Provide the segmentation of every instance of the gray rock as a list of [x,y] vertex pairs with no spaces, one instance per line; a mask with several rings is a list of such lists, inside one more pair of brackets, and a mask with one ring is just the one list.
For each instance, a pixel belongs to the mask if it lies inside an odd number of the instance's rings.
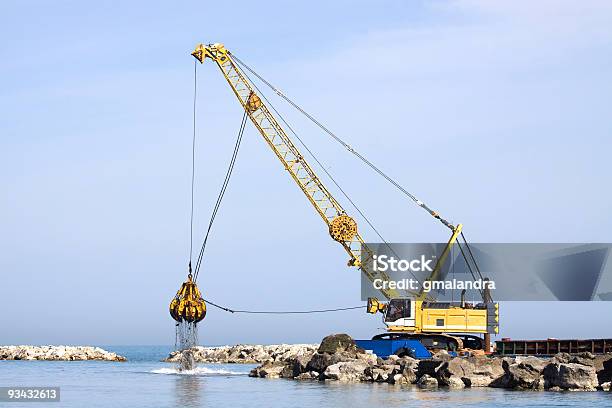
[[400,359],[400,357],[396,355],[390,355],[387,360],[387,361],[389,364],[393,364]]
[[350,352],[354,353],[359,352],[363,353],[364,351],[356,346],[356,344],[352,338],[347,334],[333,334],[325,337],[322,341],[317,351],[320,353],[327,353],[332,354],[340,352]]
[[420,377],[416,384],[417,384],[418,387],[423,388],[437,388],[438,386],[438,380],[435,378],[427,374],[425,374],[421,377]]
[[471,369],[466,371],[461,378],[465,385],[469,387],[488,387],[495,381],[504,376],[504,370],[502,364],[503,359],[496,357],[477,356],[467,357],[467,361],[471,364],[465,365]]
[[446,361],[438,359],[428,359],[426,360],[419,360],[417,365],[416,374],[419,378],[426,375],[433,377],[437,376],[437,369]]
[[436,368],[435,375],[440,385],[450,386],[451,385],[458,386],[459,381],[465,384],[463,379],[472,376],[475,368],[474,364],[466,358],[455,357],[448,361],[445,361]]
[[573,363],[593,367],[596,371],[599,385],[612,381],[612,354],[595,355],[589,352],[572,355],[566,353],[560,353],[554,356],[551,362],[566,363]]
[[336,363],[355,360],[368,361],[368,357],[361,358],[359,353],[349,352],[339,352],[331,354],[327,353],[323,353],[317,352],[313,354],[310,360],[307,365],[307,370],[312,370],[320,372],[324,372],[327,367]]
[[120,362],[127,361],[126,358],[115,353],[104,350],[98,347],[82,346],[31,346],[21,345],[19,346],[0,346],[0,360],[28,360],[73,361],[92,360],[113,361]]
[[579,364],[593,366],[595,363],[596,356],[589,352],[584,352],[576,354],[562,353],[557,353],[551,360],[551,362],[566,363],[577,363]]
[[608,354],[601,357],[601,368],[596,367],[599,384],[603,384],[612,381],[612,354]]
[[287,368],[286,364],[279,362],[267,362],[262,365],[250,371],[249,375],[250,377],[269,378],[280,378],[282,373]]
[[453,358],[446,350],[438,350],[438,351],[434,353],[433,352],[432,359],[437,360],[447,361]]
[[544,385],[546,389],[549,389],[557,387],[563,390],[595,391],[599,384],[597,378],[596,371],[594,367],[576,363],[566,363],[550,362],[543,370]]
[[309,354],[304,354],[288,359],[288,363],[292,370],[293,377],[296,377],[301,374],[309,371],[307,368],[309,362],[314,354],[315,353],[307,353]]
[[319,379],[320,374],[318,372],[314,371],[308,371],[310,372],[306,372],[302,373],[295,377],[294,378],[298,380],[315,380]]
[[543,389],[544,382],[542,377],[541,372],[546,363],[546,361],[532,357],[515,361],[511,359],[505,358],[501,361],[504,372],[502,376],[491,382],[489,386],[497,388],[524,389],[530,389],[532,390]]
[[450,388],[464,388],[466,387],[466,383],[461,379],[457,377],[449,377],[451,378],[447,379],[445,385],[449,387]]
[[406,369],[407,368],[413,370],[419,369],[418,368],[419,360],[416,359],[411,357],[406,356],[401,358],[396,361],[396,364],[399,364],[402,369]]
[[350,382],[361,381],[365,380],[364,371],[369,366],[362,361],[356,360],[355,361],[341,362],[328,366],[322,376],[326,379],[335,380],[343,382]]
[[366,353],[360,353],[356,355],[357,359],[358,359],[363,361],[369,365],[376,365],[376,364],[378,360],[376,356],[377,355]]
[[401,370],[398,366],[386,364],[379,366],[368,366],[365,370],[365,376],[368,381],[379,382],[393,382],[395,374],[401,374]]
[[[292,345],[282,344],[280,345],[241,345],[214,347],[194,347],[190,349],[193,354],[196,361],[206,363],[236,363],[259,364],[270,361],[284,361],[301,355],[314,353],[319,345],[305,344],[296,344]],[[163,361],[176,362],[180,360],[181,356],[181,351],[174,351]]]
[[402,378],[403,376],[402,382],[406,382],[407,383],[412,384],[416,383],[417,379],[416,373],[412,369],[408,368],[404,368],[402,371]]
[[312,355],[311,359],[307,362],[306,370],[311,371],[324,372],[328,366],[335,364],[341,361],[341,357],[335,354],[321,353],[317,352]]
[[418,365],[419,360],[416,359],[408,356],[404,356],[397,361],[397,363],[403,366],[410,366],[410,368],[416,368]]

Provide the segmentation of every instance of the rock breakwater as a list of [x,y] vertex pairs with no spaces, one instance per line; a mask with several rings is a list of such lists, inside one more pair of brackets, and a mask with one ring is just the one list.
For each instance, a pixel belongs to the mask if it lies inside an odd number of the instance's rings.
[[107,361],[115,361],[122,362],[128,360],[124,357],[98,347],[84,346],[36,346],[20,345],[18,346],[0,346],[0,360],[33,360],[66,361],[96,360]]

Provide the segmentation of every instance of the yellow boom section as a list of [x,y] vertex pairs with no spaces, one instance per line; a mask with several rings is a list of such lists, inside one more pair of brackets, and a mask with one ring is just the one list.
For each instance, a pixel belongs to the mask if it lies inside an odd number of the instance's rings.
[[[322,183],[262,100],[257,94],[254,87],[222,44],[217,43],[208,45],[199,44],[192,54],[202,64],[207,57],[215,61],[250,119],[291,176],[306,196],[328,227],[331,237],[340,243],[350,256],[349,265],[359,267],[371,281],[377,278],[389,280],[385,273],[371,271],[371,252],[366,250],[362,253],[364,241],[357,231],[357,224],[352,218],[348,216],[343,208]],[[399,296],[396,290],[385,289],[381,291],[388,299]]]

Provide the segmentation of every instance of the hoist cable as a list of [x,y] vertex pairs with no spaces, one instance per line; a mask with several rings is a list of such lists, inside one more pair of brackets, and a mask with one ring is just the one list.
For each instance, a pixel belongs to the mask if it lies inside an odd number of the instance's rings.
[[[485,278],[481,272],[475,257],[471,249],[471,247],[464,235],[461,231],[461,236],[465,244],[471,259],[481,280],[485,281]],[[489,290],[486,292],[487,296],[485,296],[485,292],[484,289],[481,293],[483,298],[483,300],[485,303],[494,301]]]
[[285,95],[277,88],[261,76],[250,67],[239,59],[235,54],[231,53],[231,56],[243,67],[254,75],[278,95],[286,101],[326,133],[347,150],[358,158],[364,163],[416,203],[419,206],[427,211],[431,215],[454,232],[455,226],[445,219],[441,217],[438,213],[430,208],[393,179],[381,170],[366,158],[354,149],[347,143],[336,135],[314,117],[298,105]]
[[193,104],[193,127],[192,148],[192,152],[191,185],[191,200],[190,223],[190,239],[189,262],[188,268],[190,275],[192,272],[192,265],[193,243],[193,226],[194,204],[194,192],[195,170],[195,154],[196,132],[196,114],[197,92],[197,61],[194,61],[194,81]]
[[471,249],[470,245],[466,239],[464,234],[465,233],[461,232],[461,236],[468,250],[468,252],[475,266],[479,276],[481,279],[485,279],[484,278],[480,270],[480,269]]
[[[366,222],[379,238],[393,253],[393,254],[399,258],[399,256],[385,239],[369,219],[356,204],[339,184],[327,169],[320,161],[314,153],[299,136],[292,126],[291,126],[257,86],[245,71],[244,75],[250,82],[270,108],[271,108],[289,130],[293,136],[297,139],[305,150],[306,150],[341,193]],[[415,280],[420,283],[420,281],[412,271],[409,272]]]
[[[235,54],[231,53],[232,58],[245,69],[254,75],[274,92],[311,121],[317,126],[359,159],[403,193],[447,227],[455,232],[455,226],[445,219],[408,191],[396,181],[381,170],[365,157],[353,148],[300,106],[284,94],[276,87],[264,78],[239,58]],[[382,241],[389,246],[368,219],[344,192],[327,171],[305,145],[283,118],[269,102],[273,109],[289,129],[322,168],[347,199],[366,221]],[[465,237],[462,231],[461,236],[465,244],[472,262],[480,278],[484,279],[477,262]],[[473,271],[469,260],[460,245],[462,255],[466,262],[474,279],[476,280],[476,275]],[[260,94],[262,93],[251,80],[251,81]]]
[[231,309],[231,308],[219,305],[206,299],[203,299],[206,303],[219,309],[232,313],[257,314],[306,314],[323,313],[343,311],[362,309],[366,307],[365,305],[350,307],[337,308],[325,309],[305,310],[293,311],[270,311],[248,310]]
[[[461,245],[461,243],[458,243],[459,248],[468,268],[471,274],[474,281],[478,280],[477,279],[476,276],[468,259]],[[485,296],[484,293],[482,289],[477,290],[479,291],[479,292],[484,301]]]
[[195,271],[193,279],[196,282],[199,273],[207,242],[216,216],[230,180],[233,171],[237,156],[241,143],[247,119],[247,114],[245,109],[242,119],[234,149],[222,186],[217,198],[209,223],[198,257],[195,267]]
[[246,122],[246,111],[243,116],[237,139],[235,144],[233,153],[225,177],[211,216],[206,234],[196,263],[194,281],[198,278],[199,272],[205,249],[211,229],[217,213],[231,177],[236,159],[239,148],[241,143],[242,137]]

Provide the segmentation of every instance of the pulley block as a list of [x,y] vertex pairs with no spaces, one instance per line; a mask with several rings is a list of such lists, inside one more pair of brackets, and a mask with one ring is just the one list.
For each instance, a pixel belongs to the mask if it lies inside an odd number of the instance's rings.
[[332,238],[338,242],[342,242],[351,241],[357,234],[357,224],[355,220],[349,216],[345,214],[341,214],[332,220],[329,228],[329,232]]

